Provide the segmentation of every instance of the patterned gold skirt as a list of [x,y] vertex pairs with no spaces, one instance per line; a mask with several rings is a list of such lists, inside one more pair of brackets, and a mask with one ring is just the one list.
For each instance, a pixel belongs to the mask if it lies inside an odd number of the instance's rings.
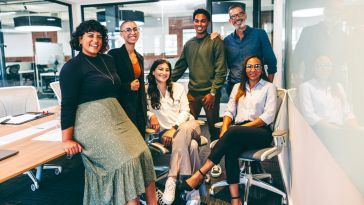
[[123,109],[115,98],[108,98],[84,103],[78,106],[75,123],[74,134],[74,139],[82,145],[83,149],[81,154],[85,168],[85,178],[84,199],[83,204],[88,205],[116,205],[123,204],[132,199],[145,192],[145,186],[156,179],[151,154],[146,144],[137,129],[127,116]]

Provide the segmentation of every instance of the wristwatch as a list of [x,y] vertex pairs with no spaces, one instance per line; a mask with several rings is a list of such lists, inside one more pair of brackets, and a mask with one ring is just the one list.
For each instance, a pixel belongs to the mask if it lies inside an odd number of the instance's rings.
[[177,124],[171,127],[174,128],[176,130],[177,130],[179,126]]

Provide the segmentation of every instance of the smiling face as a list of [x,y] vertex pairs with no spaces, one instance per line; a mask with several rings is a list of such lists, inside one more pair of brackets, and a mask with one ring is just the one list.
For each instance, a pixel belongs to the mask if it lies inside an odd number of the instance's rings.
[[166,83],[167,81],[170,77],[170,72],[171,72],[169,67],[167,63],[161,63],[163,64],[159,64],[153,72],[153,74],[155,78],[158,83]]
[[229,17],[230,15],[229,22],[237,29],[243,29],[245,26],[245,22],[247,18],[247,16],[243,9],[239,7],[235,7],[229,11]]
[[126,45],[127,44],[136,44],[137,40],[138,41],[140,33],[138,28],[135,22],[131,21],[123,24],[120,31],[120,35],[124,40]]
[[82,48],[82,52],[87,55],[90,56],[96,56],[100,51],[102,47],[102,36],[99,32],[93,31],[89,31],[91,32],[86,32],[79,38],[79,42]]
[[314,66],[314,68],[315,78],[322,81],[325,80],[330,80],[333,74],[333,65],[330,58],[327,56],[319,56],[316,60]]
[[245,70],[249,81],[254,82],[258,82],[260,80],[262,73],[263,66],[258,58],[252,58],[247,61],[247,62]]
[[196,14],[194,18],[194,28],[196,32],[197,37],[204,37],[207,32],[207,28],[209,23],[207,17],[203,14]]

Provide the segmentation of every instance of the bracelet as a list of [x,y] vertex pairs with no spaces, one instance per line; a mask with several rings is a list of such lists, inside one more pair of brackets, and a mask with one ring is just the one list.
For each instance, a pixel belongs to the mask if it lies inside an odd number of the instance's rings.
[[215,96],[215,93],[210,92],[211,95],[214,96]]
[[171,127],[174,128],[176,130],[177,130],[179,126],[177,124]]

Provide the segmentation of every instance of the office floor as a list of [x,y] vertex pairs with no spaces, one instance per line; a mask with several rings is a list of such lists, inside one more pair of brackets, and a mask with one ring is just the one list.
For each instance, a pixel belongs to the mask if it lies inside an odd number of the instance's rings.
[[[84,169],[81,158],[77,155],[71,159],[67,159],[63,157],[53,161],[52,164],[62,165],[63,170],[61,174],[57,176],[50,170],[45,170],[43,173],[43,177],[40,189],[34,192],[30,190],[31,180],[25,175],[19,176],[0,184],[0,205],[82,205],[84,174]],[[250,194],[249,205],[279,205],[281,198],[277,195],[258,188],[252,187]],[[202,204],[213,205],[219,205],[230,204],[230,197],[228,188],[223,188],[215,191],[215,196],[202,197]],[[267,172],[272,173],[274,179],[273,182],[276,187],[283,190],[283,185],[279,170],[278,164],[276,160],[263,163],[263,166]],[[168,156],[155,156],[155,164],[162,165],[168,165]],[[205,160],[210,151],[208,146],[204,146],[201,150],[201,159]],[[174,204],[176,205],[185,204],[182,200],[176,200]],[[211,180],[214,182],[224,179],[224,175],[219,178]],[[209,137],[205,127],[203,127],[204,136]],[[53,103],[52,101],[48,102],[43,100],[43,103]],[[162,183],[158,185],[163,188],[163,184]]]

